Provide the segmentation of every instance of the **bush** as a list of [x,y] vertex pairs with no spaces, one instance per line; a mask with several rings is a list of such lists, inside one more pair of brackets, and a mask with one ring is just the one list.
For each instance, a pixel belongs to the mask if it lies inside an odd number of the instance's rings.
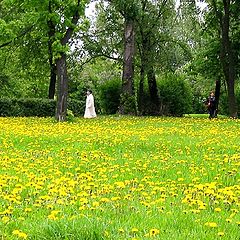
[[76,116],[82,116],[84,114],[85,108],[85,101],[81,101],[74,99],[70,99],[69,97],[68,102],[68,109],[71,110],[75,117]]
[[26,99],[6,98],[0,98],[0,116],[27,116],[25,117],[32,116],[44,117],[47,116],[54,116],[56,103],[54,100],[44,99],[30,98]]
[[[22,99],[10,98],[0,98],[0,116],[7,117],[12,116],[17,117],[15,116],[28,117],[32,116],[43,117],[52,117],[55,115],[56,105],[56,100],[47,99],[33,98]],[[84,110],[83,109],[85,105],[80,101],[75,100],[71,99],[68,99],[68,109],[76,116],[80,116]]]
[[115,114],[118,110],[118,108],[120,104],[120,99],[121,85],[121,81],[117,80],[119,79],[113,79],[115,80],[110,80],[100,85],[99,89],[100,91],[100,104],[102,112],[106,114]]
[[164,115],[181,116],[184,114],[191,113],[192,111],[192,107],[193,95],[190,86],[188,82],[184,80],[184,76],[177,75],[172,74],[168,74],[163,78],[158,81],[158,84],[160,95],[162,114]]

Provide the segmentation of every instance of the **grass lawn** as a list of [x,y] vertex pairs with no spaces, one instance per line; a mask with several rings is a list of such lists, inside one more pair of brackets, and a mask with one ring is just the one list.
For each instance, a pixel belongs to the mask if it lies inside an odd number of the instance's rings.
[[0,118],[0,239],[34,239],[38,240],[79,239],[101,239],[122,240],[129,239],[200,240],[217,239],[240,240],[240,120],[234,120],[223,117],[211,120],[206,117],[187,116],[183,118],[127,117],[110,116],[93,119],[77,118],[73,123],[56,123],[50,118]]

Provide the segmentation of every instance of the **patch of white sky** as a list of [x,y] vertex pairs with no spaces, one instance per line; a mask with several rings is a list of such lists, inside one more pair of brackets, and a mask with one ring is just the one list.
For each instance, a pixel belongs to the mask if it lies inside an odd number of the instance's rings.
[[[94,17],[96,14],[95,6],[98,1],[92,1],[94,2],[90,2],[85,10],[85,12],[86,16],[90,18],[94,18]],[[206,3],[203,1],[199,0],[195,0],[196,4],[196,6],[200,8],[201,11],[207,7],[207,3]],[[176,10],[179,7],[181,0],[176,0]]]

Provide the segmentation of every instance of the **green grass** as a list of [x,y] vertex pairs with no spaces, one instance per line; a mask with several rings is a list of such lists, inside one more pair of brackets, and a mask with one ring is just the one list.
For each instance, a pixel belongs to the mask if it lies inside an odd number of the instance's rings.
[[106,116],[95,119],[75,119],[70,123],[55,123],[51,118],[0,118],[0,239],[87,239],[91,240],[104,239],[197,239],[239,239],[240,225],[240,180],[239,175],[240,157],[239,120],[233,120],[223,117],[211,120],[206,117],[195,116],[180,118],[137,117]]

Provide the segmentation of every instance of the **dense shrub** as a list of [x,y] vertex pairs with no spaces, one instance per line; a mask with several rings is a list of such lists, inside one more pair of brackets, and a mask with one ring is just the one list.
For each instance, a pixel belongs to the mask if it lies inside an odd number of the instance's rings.
[[121,85],[121,81],[117,79],[113,79],[115,80],[110,80],[104,83],[99,86],[100,94],[99,92],[100,98],[100,105],[102,112],[102,113],[111,114],[115,114],[118,110],[118,108],[120,104],[120,99]]
[[158,80],[158,86],[160,94],[160,95],[162,114],[167,115],[177,116],[181,116],[184,114],[193,112],[192,111],[192,105],[193,95],[190,86],[188,82],[184,80],[184,76],[177,75],[171,74],[169,74],[164,77]]
[[47,116],[54,116],[56,103],[54,100],[45,99],[29,98],[25,99],[7,98],[0,98],[0,116],[27,116],[25,117],[32,116],[44,117]]
[[[0,116],[23,116],[27,117],[32,116],[42,117],[55,116],[56,102],[57,101],[48,99],[33,98],[19,99],[13,98],[0,98]],[[72,111],[75,116],[79,116],[83,114],[84,108],[85,103],[76,100],[70,99],[68,101],[68,109]]]
[[85,108],[85,99],[84,101],[82,100],[70,99],[69,97],[68,102],[68,109],[71,110],[75,117],[76,116],[82,116],[84,114]]

